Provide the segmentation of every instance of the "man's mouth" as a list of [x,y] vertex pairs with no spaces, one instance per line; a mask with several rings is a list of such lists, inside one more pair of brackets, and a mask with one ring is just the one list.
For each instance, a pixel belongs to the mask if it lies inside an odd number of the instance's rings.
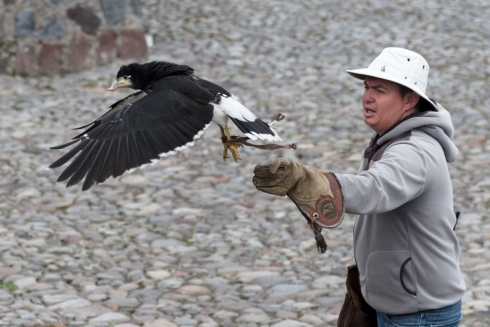
[[376,112],[373,110],[366,108],[364,108],[364,115],[365,117],[369,117],[373,116]]

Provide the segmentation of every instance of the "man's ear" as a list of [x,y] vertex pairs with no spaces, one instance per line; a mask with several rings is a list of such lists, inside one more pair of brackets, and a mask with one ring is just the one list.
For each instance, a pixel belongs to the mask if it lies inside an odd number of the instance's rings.
[[405,95],[404,104],[405,102],[404,110],[407,111],[412,109],[416,106],[420,99],[420,96],[416,93],[412,91],[412,92],[409,93]]

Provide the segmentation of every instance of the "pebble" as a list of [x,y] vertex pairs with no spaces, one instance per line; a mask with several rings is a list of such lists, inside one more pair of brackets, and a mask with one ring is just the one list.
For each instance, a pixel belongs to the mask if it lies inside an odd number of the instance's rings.
[[186,294],[190,295],[194,295],[209,294],[210,292],[210,290],[206,287],[195,285],[185,285],[175,291],[178,293]]
[[37,283],[36,278],[32,277],[27,277],[29,278],[23,278],[15,280],[14,283],[18,288],[22,289],[27,288],[36,284]]
[[307,323],[289,319],[287,319],[273,325],[270,327],[312,327],[312,325]]
[[270,288],[269,291],[271,295],[279,295],[284,296],[289,295],[307,290],[308,286],[304,284],[279,284]]
[[70,309],[79,308],[85,307],[91,304],[91,302],[85,299],[81,298],[75,298],[77,299],[73,299],[67,300],[47,307],[51,310]]
[[141,305],[141,302],[135,298],[125,298],[115,297],[108,300],[107,303],[115,305],[119,308],[135,308]]
[[123,314],[119,313],[112,312],[108,312],[90,320],[89,323],[105,322],[114,323],[126,322],[130,320],[130,318]]
[[146,273],[148,277],[152,278],[150,279],[162,280],[167,278],[171,276],[171,273],[167,271],[163,270],[158,270],[154,271],[149,271]]
[[42,301],[47,305],[51,305],[57,303],[63,302],[69,300],[75,299],[79,298],[76,295],[72,294],[58,294],[50,295],[52,294],[42,295]]
[[[385,46],[404,46],[423,54],[431,65],[428,94],[443,104],[451,113],[455,127],[455,142],[461,152],[457,161],[448,165],[453,181],[455,210],[463,211],[455,231],[461,243],[461,265],[468,288],[463,299],[463,327],[490,326],[490,263],[490,134],[489,55],[487,47],[490,7],[484,0],[466,2],[427,0],[420,7],[418,1],[400,7],[387,0],[378,0],[375,5],[352,0],[311,1],[232,1],[216,0],[211,2],[142,0],[141,22],[155,43],[145,61],[164,60],[190,65],[198,76],[218,83],[240,98],[242,102],[265,121],[282,111],[287,118],[275,125],[285,144],[298,141],[298,149],[267,151],[249,148],[240,149],[241,162],[223,161],[219,128],[213,125],[190,148],[147,167],[82,192],[80,184],[66,189],[65,183],[55,183],[63,169],[45,170],[67,150],[46,150],[70,140],[77,132],[70,130],[101,117],[109,105],[132,92],[126,89],[106,93],[120,66],[137,59],[120,60],[77,73],[31,78],[0,75],[0,252],[0,326],[181,327],[186,326],[209,327],[258,327],[335,326],[344,299],[346,267],[354,263],[352,244],[354,217],[348,214],[339,228],[322,231],[330,248],[324,255],[317,252],[313,235],[296,207],[288,199],[258,192],[251,183],[254,166],[282,156],[325,171],[355,173],[372,131],[362,122],[362,83],[348,76],[344,70],[367,66]],[[231,125],[232,135],[239,131]]]
[[143,327],[177,327],[177,325],[165,319],[159,319],[157,320],[145,323]]

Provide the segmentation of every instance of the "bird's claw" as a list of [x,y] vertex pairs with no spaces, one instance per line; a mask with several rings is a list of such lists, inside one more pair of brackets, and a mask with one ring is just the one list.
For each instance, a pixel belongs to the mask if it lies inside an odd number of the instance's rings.
[[237,162],[242,159],[239,157],[238,147],[240,147],[243,145],[227,145],[225,142],[224,146],[224,150],[223,155],[224,162],[228,158],[230,157],[227,155],[228,151],[229,150],[235,162]]
[[241,159],[239,155],[238,148],[243,146],[242,144],[238,144],[234,141],[239,138],[235,137],[237,136],[231,136],[231,139],[228,140],[226,137],[222,137],[222,141],[224,148],[223,155],[223,159],[225,162],[227,158],[229,158],[228,154],[228,150],[230,151],[233,158],[235,162],[237,162]]

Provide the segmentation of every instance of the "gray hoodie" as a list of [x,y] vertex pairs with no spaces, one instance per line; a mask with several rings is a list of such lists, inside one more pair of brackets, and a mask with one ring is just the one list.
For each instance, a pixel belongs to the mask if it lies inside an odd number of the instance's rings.
[[[452,140],[454,130],[450,115],[441,105],[438,112],[429,111],[406,118],[379,138],[375,134],[357,175],[336,174],[341,185],[347,212],[358,215],[354,229],[354,253],[360,274],[361,290],[367,302],[378,311],[389,314],[405,314],[424,310],[441,308],[455,303],[463,297],[465,285],[459,266],[460,249],[458,240],[453,230],[456,220],[453,205],[452,185],[446,162],[454,162],[459,152]],[[369,168],[365,170],[370,157]]]

